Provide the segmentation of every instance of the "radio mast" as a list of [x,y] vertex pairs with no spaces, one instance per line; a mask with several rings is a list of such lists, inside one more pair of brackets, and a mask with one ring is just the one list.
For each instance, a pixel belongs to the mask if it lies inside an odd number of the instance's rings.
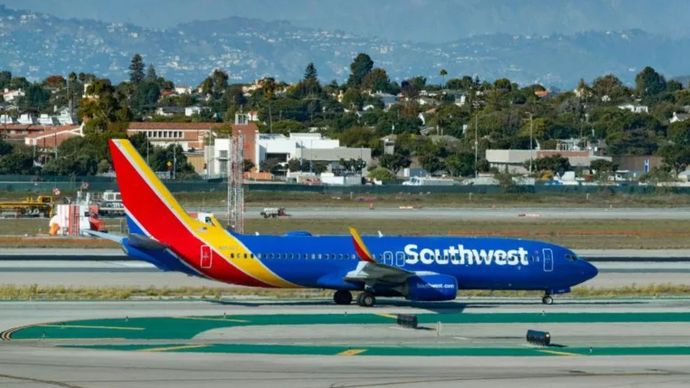
[[240,233],[244,233],[244,204],[243,181],[243,172],[244,158],[243,154],[244,142],[244,136],[239,132],[236,137],[230,134],[229,143],[229,154],[228,162],[229,166],[228,171],[228,192],[227,196],[228,212],[228,222],[233,231]]

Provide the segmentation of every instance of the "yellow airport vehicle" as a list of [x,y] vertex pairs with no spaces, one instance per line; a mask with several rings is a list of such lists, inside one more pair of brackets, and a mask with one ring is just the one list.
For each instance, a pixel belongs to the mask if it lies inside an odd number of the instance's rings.
[[0,201],[0,212],[3,216],[26,217],[49,217],[53,215],[54,207],[54,198],[51,196],[44,196],[42,195],[35,198],[29,197],[23,200],[7,201]]

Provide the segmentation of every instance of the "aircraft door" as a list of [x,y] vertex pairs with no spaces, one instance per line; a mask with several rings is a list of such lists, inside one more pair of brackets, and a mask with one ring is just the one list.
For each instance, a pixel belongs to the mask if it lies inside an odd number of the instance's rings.
[[406,257],[404,252],[399,252],[396,252],[396,260],[395,265],[398,267],[402,267],[405,265]]
[[387,265],[392,266],[394,265],[394,261],[393,252],[389,251],[387,251],[383,253],[383,264]]
[[202,245],[200,251],[200,267],[203,269],[207,269],[211,268],[212,264],[212,258],[213,254],[211,249],[210,247],[206,245]]
[[543,249],[543,268],[544,272],[552,272],[554,264],[553,259],[553,253],[551,249],[550,248],[547,248]]

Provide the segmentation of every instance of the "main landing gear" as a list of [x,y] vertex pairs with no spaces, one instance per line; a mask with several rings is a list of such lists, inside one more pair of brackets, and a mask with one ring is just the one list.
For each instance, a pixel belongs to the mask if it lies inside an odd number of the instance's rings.
[[[334,294],[333,298],[334,302],[338,305],[348,305],[352,302],[353,298],[351,292],[347,290],[337,290]],[[375,305],[376,301],[375,295],[371,292],[367,291],[364,291],[358,295],[357,300],[357,305],[364,307],[371,307]]]
[[373,307],[376,301],[375,296],[372,292],[365,291],[358,295],[357,302],[358,304],[363,307]]
[[333,298],[335,303],[339,305],[349,305],[352,301],[353,298],[351,292],[346,290],[337,290],[334,294]]
[[551,305],[553,303],[553,299],[549,293],[548,292],[543,296],[542,300],[542,303],[547,305]]

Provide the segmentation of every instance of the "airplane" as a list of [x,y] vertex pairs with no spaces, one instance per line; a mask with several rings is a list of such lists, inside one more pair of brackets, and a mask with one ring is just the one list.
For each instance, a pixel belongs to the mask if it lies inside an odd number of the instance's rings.
[[543,290],[542,304],[552,304],[552,295],[570,292],[570,288],[597,276],[598,269],[568,249],[551,243],[513,238],[479,237],[375,236],[362,236],[352,227],[348,235],[315,235],[302,231],[289,232],[282,235],[239,234],[225,227],[210,213],[200,213],[195,217],[180,205],[127,139],[112,139],[109,146],[128,224],[128,236],[118,236],[92,230],[91,235],[116,241],[130,257],[148,262],[165,271],[178,271],[191,275],[239,285],[274,288],[313,288],[334,290],[333,299],[336,304],[345,305],[352,303],[354,292],[358,292],[357,303],[364,307],[375,306],[377,297],[403,297],[412,301],[443,301],[455,299],[460,290],[476,289],[489,290]]

